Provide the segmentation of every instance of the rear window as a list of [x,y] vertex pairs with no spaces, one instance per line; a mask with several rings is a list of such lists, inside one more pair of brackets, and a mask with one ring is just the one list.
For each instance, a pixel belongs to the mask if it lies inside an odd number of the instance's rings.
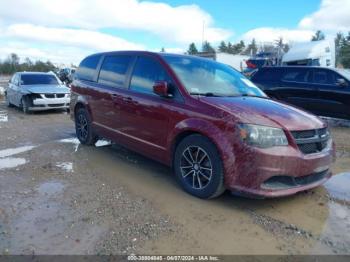
[[78,69],[76,73],[76,78],[82,80],[90,81],[94,81],[95,71],[99,62],[101,55],[94,55],[86,58],[81,62]]
[[21,85],[57,85],[59,84],[56,77],[54,75],[46,74],[23,74],[25,75],[21,75]]
[[261,68],[252,76],[252,80],[255,81],[271,81],[269,82],[275,81],[279,81],[281,76],[281,71],[283,71],[279,68]]
[[100,72],[98,81],[99,83],[111,86],[125,87],[124,86],[126,78],[126,74],[132,57],[130,56],[125,55],[121,55],[119,56],[108,56],[104,59]]

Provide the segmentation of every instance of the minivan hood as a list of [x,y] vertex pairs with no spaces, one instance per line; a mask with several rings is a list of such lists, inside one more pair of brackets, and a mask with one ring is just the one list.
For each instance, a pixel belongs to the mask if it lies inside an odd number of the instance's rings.
[[256,97],[200,97],[201,101],[224,110],[232,115],[240,122],[261,125],[276,127],[281,127],[288,130],[305,130],[322,128],[326,126],[324,122],[316,116],[302,110],[286,104],[269,99]]
[[32,93],[49,94],[56,93],[54,94],[70,93],[70,89],[63,85],[22,85],[21,88],[24,91]]

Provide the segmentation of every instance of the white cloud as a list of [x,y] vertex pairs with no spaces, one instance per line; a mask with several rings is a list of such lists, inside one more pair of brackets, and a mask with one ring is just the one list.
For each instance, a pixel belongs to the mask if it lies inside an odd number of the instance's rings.
[[242,38],[249,41],[254,38],[259,42],[271,42],[280,37],[289,42],[308,42],[314,34],[316,30],[321,30],[327,34],[325,35],[331,38],[339,31],[350,31],[350,0],[322,0],[319,10],[301,19],[298,25],[295,29],[264,27],[256,28],[245,33]]
[[255,39],[258,43],[261,42],[272,42],[277,39],[281,37],[287,42],[301,42],[310,41],[311,38],[314,33],[314,31],[308,30],[303,30],[295,29],[293,30],[289,29],[281,28],[261,27],[263,28],[258,28],[251,30],[244,34],[242,38],[247,41],[251,41],[251,39],[255,38]]
[[300,21],[299,27],[305,29],[319,30],[335,32],[342,31],[350,31],[350,0],[323,0],[319,10],[307,16]]
[[8,27],[3,33],[4,37],[12,38],[45,42],[49,42],[69,46],[75,46],[83,48],[85,47],[93,49],[97,51],[124,50],[145,50],[144,46],[124,40],[124,39],[105,34],[99,32],[79,29],[50,28],[41,26],[36,26],[29,24],[15,24]]
[[187,44],[190,42],[201,42],[203,22],[205,26],[205,39],[211,42],[216,42],[227,39],[233,33],[224,29],[215,27],[213,19],[209,14],[196,5],[183,5],[174,7],[164,3],[158,3],[146,1],[128,0],[78,0],[74,1],[64,0],[33,0],[29,1],[25,0],[4,0],[1,5],[0,16],[3,20],[12,23],[28,23],[38,25],[54,27],[74,27],[83,29],[94,30],[102,28],[119,28],[145,31],[160,37],[161,39],[181,44]]

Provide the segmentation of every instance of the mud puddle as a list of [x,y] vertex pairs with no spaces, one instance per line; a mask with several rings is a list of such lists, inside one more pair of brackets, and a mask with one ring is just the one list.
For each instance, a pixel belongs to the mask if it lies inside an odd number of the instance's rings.
[[[83,148],[79,153],[88,159],[88,169],[94,170],[107,183],[111,185],[122,183],[135,194],[146,198],[166,214],[175,219],[176,223],[180,224],[182,229],[170,237],[163,238],[146,244],[142,251],[152,250],[157,253],[200,253],[241,254],[247,253],[254,254],[298,254],[321,253],[322,249],[317,249],[318,245],[325,246],[328,253],[350,253],[349,249],[350,245],[346,241],[346,236],[331,235],[326,229],[337,220],[332,212],[337,203],[333,203],[328,196],[328,192],[323,186],[312,191],[287,198],[267,200],[252,200],[232,196],[228,193],[217,199],[207,201],[194,198],[183,192],[176,183],[171,170],[166,167],[116,145],[111,147],[101,148]],[[337,229],[332,227],[332,232],[347,232],[347,225],[345,224]],[[213,242],[220,242],[220,245],[212,245]]]

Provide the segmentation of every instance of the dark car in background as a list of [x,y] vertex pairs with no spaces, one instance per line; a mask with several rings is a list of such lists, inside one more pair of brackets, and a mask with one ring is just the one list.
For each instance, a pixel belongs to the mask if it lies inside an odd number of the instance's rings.
[[326,124],[316,116],[269,98],[249,80],[229,66],[208,59],[191,56],[131,51],[96,54],[88,57],[81,62],[71,87],[71,116],[75,123],[77,136],[82,144],[94,145],[99,136],[116,142],[167,165],[173,167],[177,179],[184,189],[191,194],[201,198],[214,198],[227,189],[243,194],[265,197],[273,197],[289,195],[318,186],[326,181],[331,175],[330,166],[334,159],[334,146]]
[[267,94],[271,97],[281,100],[305,109],[317,115],[337,118],[350,119],[350,71],[342,69],[335,69],[318,67],[300,66],[286,66],[284,67],[264,67],[255,72],[251,78],[252,81]]

